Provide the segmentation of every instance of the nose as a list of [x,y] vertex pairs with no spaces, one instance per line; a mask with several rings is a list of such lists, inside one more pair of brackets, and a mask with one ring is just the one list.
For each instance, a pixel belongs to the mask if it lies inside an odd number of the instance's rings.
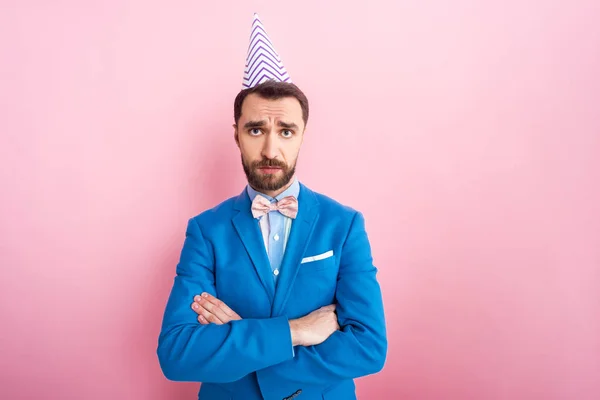
[[262,156],[269,159],[276,159],[279,154],[277,139],[277,135],[271,132],[267,134],[266,133],[262,151]]

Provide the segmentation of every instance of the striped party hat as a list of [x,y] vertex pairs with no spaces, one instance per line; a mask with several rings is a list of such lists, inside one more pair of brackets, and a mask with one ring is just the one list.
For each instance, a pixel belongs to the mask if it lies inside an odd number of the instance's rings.
[[291,83],[292,81],[288,74],[265,29],[261,22],[257,13],[255,13],[252,28],[245,67],[242,89],[250,88],[270,79],[272,80]]

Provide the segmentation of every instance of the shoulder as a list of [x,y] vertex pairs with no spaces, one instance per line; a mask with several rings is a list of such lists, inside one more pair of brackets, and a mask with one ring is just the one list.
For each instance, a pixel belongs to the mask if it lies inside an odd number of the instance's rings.
[[[362,218],[362,213],[351,205],[342,202],[322,193],[313,190],[303,185],[303,188],[307,194],[312,195],[317,202],[321,213],[327,215],[334,216],[350,221],[356,218]],[[298,200],[302,202],[302,199]]]
[[231,216],[233,212],[235,204],[244,193],[231,197],[210,208],[203,211],[195,215],[190,218],[190,222],[194,222],[201,226],[207,226],[214,225],[220,223],[227,217]]

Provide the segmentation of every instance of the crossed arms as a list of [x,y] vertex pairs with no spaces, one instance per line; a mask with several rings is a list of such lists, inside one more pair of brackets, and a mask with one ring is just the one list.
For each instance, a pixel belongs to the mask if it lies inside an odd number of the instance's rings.
[[[160,365],[166,377],[171,380],[221,383],[235,381],[252,372],[269,369],[282,379],[326,386],[335,381],[355,378],[378,372],[384,367],[387,350],[386,329],[380,288],[376,278],[377,269],[373,266],[370,247],[362,215],[356,212],[351,223],[348,235],[342,247],[336,294],[337,304],[319,309],[299,319],[289,320],[284,316],[260,319],[242,318],[216,297],[213,261],[198,222],[193,218],[188,222],[186,237],[172,290],[165,311],[157,352]],[[190,313],[190,304],[197,314]],[[204,292],[207,297],[196,297]],[[292,354],[292,346],[297,346]]]

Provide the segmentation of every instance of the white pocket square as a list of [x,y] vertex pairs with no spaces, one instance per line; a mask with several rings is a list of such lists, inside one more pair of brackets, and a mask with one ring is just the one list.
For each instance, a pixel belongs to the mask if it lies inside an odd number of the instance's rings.
[[303,258],[301,262],[301,264],[309,262],[317,261],[325,259],[333,256],[333,250],[330,250],[326,252],[318,255]]

